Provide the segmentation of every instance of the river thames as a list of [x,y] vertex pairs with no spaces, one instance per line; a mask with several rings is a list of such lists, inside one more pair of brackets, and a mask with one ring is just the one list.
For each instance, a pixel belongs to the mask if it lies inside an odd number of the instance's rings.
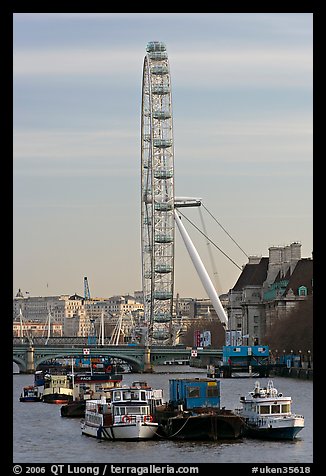
[[[305,427],[294,441],[264,441],[245,438],[231,441],[202,442],[162,440],[133,442],[117,441],[103,441],[81,435],[80,419],[72,419],[62,418],[60,414],[60,405],[41,403],[21,403],[19,399],[22,387],[33,383],[33,375],[13,374],[13,463],[20,463],[182,463],[186,464],[197,463],[313,463],[313,381],[279,377],[272,378],[276,388],[285,395],[291,396],[293,400],[292,411],[305,416]],[[163,367],[157,367],[157,373],[143,375],[139,374],[123,374],[123,384],[127,385],[136,380],[145,380],[155,388],[163,388],[164,396],[168,401],[169,378],[188,377],[206,377],[206,371],[193,373],[190,367]],[[239,398],[253,389],[257,377],[244,378],[221,379],[221,406],[231,409],[240,408]],[[267,383],[268,379],[262,378],[260,382],[264,387]]]

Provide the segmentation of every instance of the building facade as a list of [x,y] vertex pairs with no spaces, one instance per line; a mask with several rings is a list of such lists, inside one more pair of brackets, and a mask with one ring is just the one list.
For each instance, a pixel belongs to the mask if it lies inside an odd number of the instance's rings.
[[242,332],[244,345],[253,345],[263,343],[264,338],[276,321],[285,317],[293,310],[299,301],[312,294],[313,290],[313,263],[312,258],[301,258],[301,244],[296,242],[283,247],[269,247],[269,257],[249,257],[249,261],[244,267],[235,285],[229,292],[229,298],[227,308],[229,320],[228,330],[237,330]]
[[[250,256],[247,264],[243,266],[241,273],[234,287],[220,297],[221,302],[228,316],[228,329],[241,332],[243,345],[253,345],[263,343],[265,336],[277,321],[287,316],[295,307],[300,302],[313,294],[313,258],[301,258],[301,243],[294,242],[287,246],[269,247],[269,257]],[[129,295],[103,298],[86,299],[78,294],[42,297],[24,297],[20,289],[13,301],[14,333],[19,336],[22,328],[31,333],[44,333],[50,312],[53,332],[68,336],[86,337],[95,331],[99,334],[100,322],[104,319],[104,328],[113,329],[122,315],[131,316],[131,322],[141,328],[144,310],[141,292],[137,292],[137,298]],[[202,318],[214,320],[218,318],[209,299],[180,298],[178,294],[174,301],[174,311],[173,322],[177,329],[184,330],[196,320]],[[21,326],[21,319],[25,327]]]
[[[102,298],[86,299],[78,294],[55,296],[39,297],[23,296],[20,289],[13,301],[13,311],[14,331],[17,335],[18,329],[25,329],[26,335],[33,333],[34,329],[34,335],[40,335],[41,329],[48,325],[49,316],[50,314],[51,330],[56,329],[56,335],[60,325],[61,335],[67,337],[84,337],[93,334],[95,328],[99,328],[99,325],[93,325],[99,322],[104,313],[105,324],[114,327],[119,316],[123,314],[129,314],[137,318],[142,316],[144,307],[142,303],[138,302],[133,296],[114,296],[110,298]],[[20,326],[23,321],[23,327]]]

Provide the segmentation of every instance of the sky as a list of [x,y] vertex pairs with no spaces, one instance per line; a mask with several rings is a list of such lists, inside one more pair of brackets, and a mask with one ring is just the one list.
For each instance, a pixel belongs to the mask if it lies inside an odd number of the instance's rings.
[[[184,223],[219,294],[227,292],[234,286],[249,255],[268,256],[268,247],[300,242],[302,257],[311,257],[313,250],[313,159],[312,138],[313,13],[14,13],[13,46],[13,145],[13,294],[20,288],[25,295],[38,296],[84,293],[84,276],[88,278],[91,297],[107,297],[141,290],[141,259],[140,214],[141,186],[140,129],[143,62],[148,41],[165,42],[169,58],[172,88],[175,182],[175,195],[200,197],[205,205],[200,214],[198,209],[182,209],[185,215],[209,236],[211,244],[184,218]],[[206,294],[176,229],[175,256],[175,292],[182,297],[206,298]]]

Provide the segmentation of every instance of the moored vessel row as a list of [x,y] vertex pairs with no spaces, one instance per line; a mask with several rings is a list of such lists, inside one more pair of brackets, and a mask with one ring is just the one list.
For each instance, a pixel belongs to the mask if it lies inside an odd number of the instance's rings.
[[75,384],[69,387],[70,376],[45,376],[43,394],[39,392],[37,385],[24,387],[20,402],[39,401],[54,403],[61,403],[70,398],[61,408],[61,416],[81,417],[81,434],[101,439],[114,440],[146,440],[154,438],[184,440],[204,440],[237,439],[243,437],[280,440],[287,439],[293,440],[304,427],[304,416],[293,414],[291,409],[292,399],[278,392],[270,379],[265,388],[257,381],[253,390],[240,398],[241,407],[233,411],[220,406],[220,381],[212,378],[181,378],[169,380],[169,401],[164,401],[162,389],[154,389],[145,382],[133,382],[131,386],[121,385],[122,375],[99,373],[85,373],[75,375],[72,380]]

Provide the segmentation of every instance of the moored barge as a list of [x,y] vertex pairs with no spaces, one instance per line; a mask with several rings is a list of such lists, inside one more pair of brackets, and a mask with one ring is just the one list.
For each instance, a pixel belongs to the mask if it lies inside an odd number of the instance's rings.
[[234,439],[242,437],[244,429],[244,423],[242,418],[238,415],[230,410],[224,408],[220,408],[220,381],[215,379],[203,378],[185,378],[183,379],[170,379],[169,384],[170,399],[167,403],[155,407],[154,418],[159,424],[158,434],[166,437],[170,439],[191,440],[205,440]]

